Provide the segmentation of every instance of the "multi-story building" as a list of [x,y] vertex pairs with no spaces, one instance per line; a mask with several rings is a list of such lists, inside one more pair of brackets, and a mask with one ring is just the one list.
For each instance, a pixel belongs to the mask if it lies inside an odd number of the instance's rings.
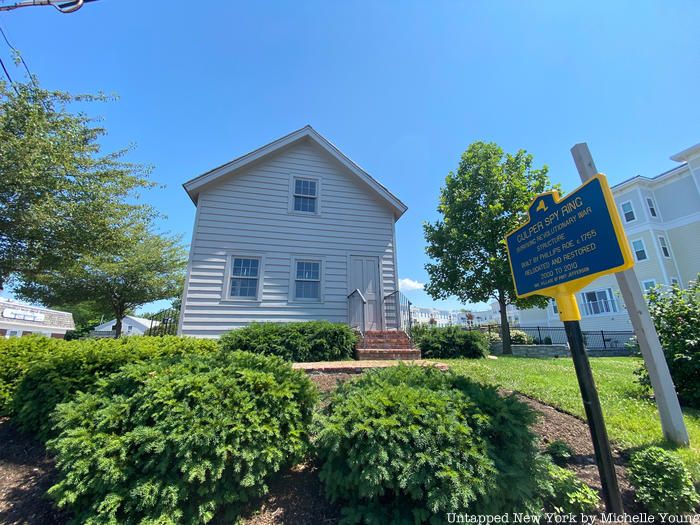
[[411,309],[412,320],[414,324],[428,324],[441,327],[446,326],[468,326],[468,316],[466,312],[458,310],[451,311],[432,308],[424,308],[412,306]]
[[[658,285],[687,287],[690,280],[695,280],[700,270],[700,143],[669,158],[681,164],[652,178],[638,175],[615,185],[611,188],[631,247],[635,262],[635,272],[644,291]],[[581,325],[584,330],[632,330],[631,324],[614,275],[609,275],[598,279],[576,295],[582,317]],[[528,309],[520,312],[520,326],[562,326],[553,300],[547,309]]]

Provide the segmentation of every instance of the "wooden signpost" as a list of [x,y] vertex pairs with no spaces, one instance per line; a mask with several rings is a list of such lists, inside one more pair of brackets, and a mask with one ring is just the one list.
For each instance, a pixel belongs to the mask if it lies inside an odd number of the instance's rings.
[[607,512],[622,513],[623,508],[609,442],[599,400],[579,323],[581,316],[574,294],[600,276],[626,270],[633,266],[632,254],[610,190],[604,175],[596,174],[567,196],[560,198],[557,192],[549,192],[537,196],[529,208],[529,220],[505,237],[517,297],[525,297],[536,294],[553,297],[557,302],[560,318],[564,323],[593,443]]

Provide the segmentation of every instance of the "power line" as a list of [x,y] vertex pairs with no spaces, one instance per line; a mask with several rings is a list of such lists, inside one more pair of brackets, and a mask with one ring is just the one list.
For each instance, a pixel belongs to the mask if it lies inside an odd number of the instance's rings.
[[22,55],[11,43],[1,25],[0,27],[0,34],[3,38],[5,42],[8,46],[15,54],[19,59],[23,65],[30,79],[36,88],[37,87],[32,74],[27,64]]
[[17,95],[19,95],[19,92],[12,79],[4,63],[0,57],[0,65],[2,68],[10,84],[13,88]]

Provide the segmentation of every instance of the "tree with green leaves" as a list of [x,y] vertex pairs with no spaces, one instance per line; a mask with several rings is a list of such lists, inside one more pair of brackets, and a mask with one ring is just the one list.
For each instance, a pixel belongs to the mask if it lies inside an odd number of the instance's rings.
[[127,225],[140,218],[147,222],[155,215],[151,207],[135,202],[138,190],[153,185],[147,180],[148,168],[123,161],[126,150],[103,154],[99,140],[107,133],[96,120],[79,111],[73,111],[75,104],[107,100],[104,96],[79,95],[75,96],[63,92],[44,90],[33,77],[26,83],[7,84],[0,81],[0,290],[13,278],[29,282],[46,272],[51,272],[82,255],[94,255],[114,249]]
[[520,300],[516,297],[504,239],[505,235],[526,220],[528,207],[536,195],[551,189],[547,166],[538,169],[533,167],[533,156],[522,150],[514,154],[507,154],[495,143],[475,142],[463,153],[457,171],[449,173],[442,189],[438,208],[441,218],[434,223],[423,224],[427,245],[426,252],[432,260],[426,267],[430,280],[425,289],[432,298],[441,300],[454,295],[464,302],[486,302],[492,298],[499,303],[504,353],[511,353],[510,329],[507,314],[507,305],[514,304],[523,308],[546,305],[548,299],[538,296]]
[[152,233],[145,229],[143,225],[137,225],[122,233],[122,241],[118,249],[95,255],[87,255],[76,259],[58,270],[46,271],[29,282],[22,283],[15,292],[18,296],[47,305],[60,304],[77,305],[89,298],[98,308],[110,311],[116,318],[115,336],[120,337],[124,315],[142,305],[157,300],[172,299],[181,291],[186,263],[186,252],[178,239]]

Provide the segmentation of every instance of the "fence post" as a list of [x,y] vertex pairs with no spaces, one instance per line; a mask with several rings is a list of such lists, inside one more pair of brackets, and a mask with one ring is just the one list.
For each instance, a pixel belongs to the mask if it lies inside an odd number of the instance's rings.
[[537,326],[538,334],[538,343],[536,344],[543,344],[543,342],[541,334],[540,326]]
[[603,345],[603,349],[607,349],[605,338],[605,335],[604,330],[601,330],[601,334]]

